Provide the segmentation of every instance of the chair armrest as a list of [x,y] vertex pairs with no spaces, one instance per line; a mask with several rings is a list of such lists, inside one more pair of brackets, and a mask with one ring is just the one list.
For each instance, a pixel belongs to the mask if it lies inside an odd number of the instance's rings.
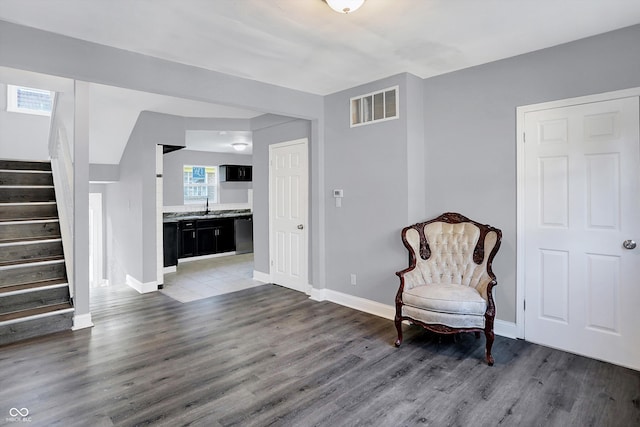
[[476,286],[476,289],[487,303],[487,315],[495,316],[495,305],[493,297],[492,292],[493,287],[497,285],[497,280],[488,277]]
[[488,301],[489,294],[491,293],[491,289],[497,284],[495,280],[489,277],[486,277],[478,283],[475,287],[475,288],[480,294],[485,301]]
[[421,272],[414,266],[405,269],[395,273],[401,280],[401,286],[400,293],[405,289],[411,289],[417,286],[425,284]]

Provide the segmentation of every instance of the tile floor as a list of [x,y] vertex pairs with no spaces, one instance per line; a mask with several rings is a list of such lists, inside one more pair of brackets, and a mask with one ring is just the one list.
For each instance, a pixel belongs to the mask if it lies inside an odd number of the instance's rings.
[[185,303],[214,296],[233,292],[252,287],[263,285],[264,283],[252,279],[253,273],[253,253],[233,255],[194,261],[180,262],[175,273],[165,274],[164,288],[159,291],[178,301]]

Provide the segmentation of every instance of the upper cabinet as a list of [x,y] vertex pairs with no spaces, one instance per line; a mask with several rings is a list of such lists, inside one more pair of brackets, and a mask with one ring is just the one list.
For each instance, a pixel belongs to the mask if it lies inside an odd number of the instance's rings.
[[220,165],[219,169],[220,175],[220,180],[227,182],[245,182],[252,181],[252,166],[246,165]]

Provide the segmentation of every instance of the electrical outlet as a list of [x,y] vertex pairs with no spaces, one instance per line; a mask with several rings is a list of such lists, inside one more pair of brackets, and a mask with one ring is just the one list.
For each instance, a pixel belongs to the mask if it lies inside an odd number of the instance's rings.
[[351,285],[356,285],[357,281],[357,279],[356,274],[351,274],[350,277]]

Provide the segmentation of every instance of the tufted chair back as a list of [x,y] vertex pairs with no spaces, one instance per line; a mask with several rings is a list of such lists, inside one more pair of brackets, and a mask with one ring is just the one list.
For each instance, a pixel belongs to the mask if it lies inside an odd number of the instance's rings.
[[408,285],[419,283],[436,285],[441,284],[459,284],[476,288],[483,295],[482,289],[492,280],[488,266],[489,258],[498,241],[498,233],[494,230],[482,230],[479,225],[473,222],[450,223],[442,221],[437,221],[416,224],[403,230],[402,236],[410,254],[410,262],[415,262],[415,277]]

